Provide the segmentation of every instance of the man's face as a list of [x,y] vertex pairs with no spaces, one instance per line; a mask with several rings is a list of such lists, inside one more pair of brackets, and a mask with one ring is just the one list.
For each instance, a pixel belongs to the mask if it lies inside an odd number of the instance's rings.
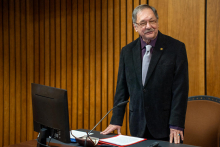
[[146,8],[141,11],[137,13],[137,21],[136,23],[138,24],[134,24],[134,27],[136,31],[137,31],[144,41],[148,43],[151,40],[155,39],[158,33],[158,29],[159,25],[158,21],[156,17],[151,9]]

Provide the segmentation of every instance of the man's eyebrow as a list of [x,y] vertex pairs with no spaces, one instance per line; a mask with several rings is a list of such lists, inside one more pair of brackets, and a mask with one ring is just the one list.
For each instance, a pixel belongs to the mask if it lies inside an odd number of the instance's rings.
[[[142,20],[138,23],[145,22],[146,22],[146,20]],[[153,16],[152,18],[148,19],[150,20],[154,20]]]
[[141,20],[140,23],[143,22],[147,22],[145,20]]
[[151,17],[153,18],[150,18],[150,20],[154,20],[156,18]]

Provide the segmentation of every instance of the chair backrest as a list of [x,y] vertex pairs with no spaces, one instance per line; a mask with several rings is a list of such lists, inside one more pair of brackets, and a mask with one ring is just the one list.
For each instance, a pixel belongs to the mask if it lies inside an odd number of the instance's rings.
[[219,138],[218,137],[218,132],[220,125],[220,98],[218,98],[210,96],[194,96],[188,98],[188,103],[186,115],[185,129],[184,134],[184,144],[188,144],[193,145],[205,147],[217,147]]

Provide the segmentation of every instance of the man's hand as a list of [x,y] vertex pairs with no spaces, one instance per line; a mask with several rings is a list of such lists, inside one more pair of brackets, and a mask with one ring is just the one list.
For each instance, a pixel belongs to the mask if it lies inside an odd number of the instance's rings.
[[183,131],[178,130],[174,129],[170,129],[170,143],[174,142],[173,141],[173,139],[175,144],[179,144],[180,143],[180,139],[183,141],[184,140]]
[[105,135],[110,133],[115,130],[117,130],[119,135],[120,133],[121,135],[121,126],[117,125],[112,125],[110,124],[105,130],[100,133],[101,134]]

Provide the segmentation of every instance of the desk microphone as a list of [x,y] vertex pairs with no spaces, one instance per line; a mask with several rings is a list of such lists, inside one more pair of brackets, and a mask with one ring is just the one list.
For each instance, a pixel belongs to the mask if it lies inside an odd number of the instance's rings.
[[88,132],[88,136],[100,123],[112,110],[117,107],[128,103],[130,101],[125,101],[123,102],[122,102],[115,106],[107,112],[107,114],[97,123],[93,129]]
[[87,133],[87,135],[84,145],[84,147],[86,147],[86,141],[88,136],[89,138],[89,135],[100,123],[113,109],[117,107],[128,103],[130,101],[125,101],[123,102],[122,102],[115,106],[107,112],[107,114],[96,124],[94,128]]

